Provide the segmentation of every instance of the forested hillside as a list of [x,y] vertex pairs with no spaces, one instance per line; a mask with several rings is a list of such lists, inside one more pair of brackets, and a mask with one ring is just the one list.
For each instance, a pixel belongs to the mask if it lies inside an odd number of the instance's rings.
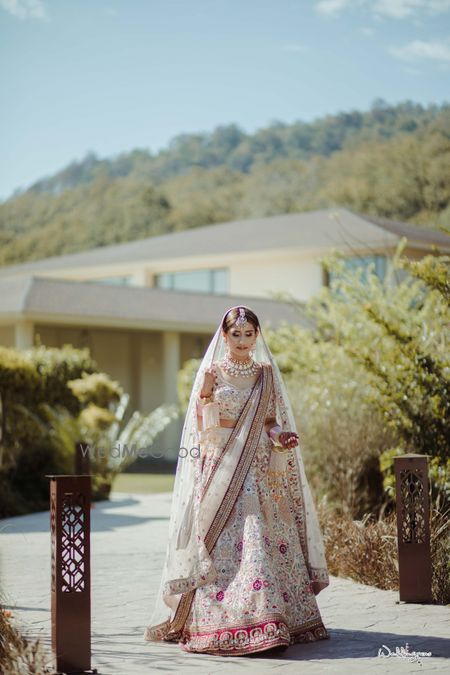
[[0,265],[11,264],[228,220],[310,210],[337,205],[363,212],[416,223],[428,227],[448,226],[450,219],[450,104],[423,106],[408,102],[393,107],[378,99],[367,112],[353,111],[323,118],[311,123],[284,124],[277,122],[253,134],[247,134],[235,125],[218,127],[211,133],[177,136],[165,150],[153,155],[149,151],[137,149],[114,158],[100,160],[91,152],[80,162],[71,164],[53,176],[43,179],[0,205]]

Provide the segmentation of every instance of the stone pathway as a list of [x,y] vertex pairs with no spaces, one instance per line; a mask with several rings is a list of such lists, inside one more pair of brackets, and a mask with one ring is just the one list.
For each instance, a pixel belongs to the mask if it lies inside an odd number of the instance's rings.
[[[397,603],[398,592],[380,590],[338,578],[332,578],[330,586],[317,596],[321,613],[332,639],[304,645],[294,645],[281,655],[250,657],[220,657],[184,653],[176,643],[146,643],[142,638],[145,625],[149,620],[162,566],[170,505],[171,494],[143,495],[113,493],[110,501],[96,503],[92,511],[91,556],[92,582],[92,667],[97,668],[99,675],[139,675],[161,672],[187,673],[260,672],[279,670],[286,673],[322,674],[409,673],[450,672],[450,610],[441,606]],[[29,636],[41,635],[50,652],[50,548],[49,511],[0,521],[0,585],[8,606]],[[384,644],[395,654],[396,648],[405,647],[407,642],[411,651],[432,652],[432,657],[422,657],[420,663],[398,657],[378,658],[378,651]]]

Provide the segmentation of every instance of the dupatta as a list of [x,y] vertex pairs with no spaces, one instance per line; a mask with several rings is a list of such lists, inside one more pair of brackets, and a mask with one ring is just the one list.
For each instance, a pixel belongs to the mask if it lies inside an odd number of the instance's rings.
[[[264,425],[271,396],[275,402],[277,422],[283,430],[296,431],[295,421],[281,374],[265,341],[260,327],[253,358],[262,365],[260,374],[207,482],[206,489],[201,490],[201,445],[197,419],[197,398],[203,382],[205,371],[225,355],[226,347],[222,334],[222,323],[227,310],[214,335],[196,374],[184,422],[174,484],[166,552],[160,584],[151,620],[144,633],[144,640],[178,640],[189,612],[196,588],[213,583],[218,576],[210,554],[233,508],[255,454]],[[305,473],[299,446],[282,454],[282,469],[287,478],[290,504],[295,516],[299,537],[313,588],[316,594],[329,583],[321,535],[317,517]],[[281,464],[278,454],[275,463]]]

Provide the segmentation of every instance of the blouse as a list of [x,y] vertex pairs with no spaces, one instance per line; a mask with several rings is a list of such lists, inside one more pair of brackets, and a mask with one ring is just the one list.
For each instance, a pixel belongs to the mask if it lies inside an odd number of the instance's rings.
[[[198,404],[199,415],[203,413],[204,423],[204,428],[211,426],[215,426],[219,424],[219,418],[230,420],[236,422],[252,391],[254,383],[246,387],[240,387],[225,380],[214,364],[211,369],[214,375],[214,382],[212,394],[213,403],[204,405]],[[267,413],[267,417],[276,417],[275,395],[272,389]]]

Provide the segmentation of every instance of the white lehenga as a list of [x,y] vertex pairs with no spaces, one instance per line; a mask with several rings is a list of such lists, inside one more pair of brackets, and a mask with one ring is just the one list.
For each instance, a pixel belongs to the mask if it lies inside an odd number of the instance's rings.
[[[194,383],[181,443],[201,450],[184,464],[178,460],[166,559],[157,600],[151,623],[145,630],[144,639],[177,641],[185,651],[238,655],[261,651],[276,646],[328,638],[316,601],[316,594],[329,583],[318,523],[298,447],[283,454],[275,453],[271,441],[264,428],[265,418],[276,417],[281,427],[295,432],[295,424],[281,377],[262,336],[258,337],[261,374],[254,386],[240,388],[225,380],[215,365],[223,352],[218,328]],[[222,417],[237,420],[234,429],[214,425],[202,432],[197,430],[195,404],[205,368],[212,369],[215,375],[214,398]]]

